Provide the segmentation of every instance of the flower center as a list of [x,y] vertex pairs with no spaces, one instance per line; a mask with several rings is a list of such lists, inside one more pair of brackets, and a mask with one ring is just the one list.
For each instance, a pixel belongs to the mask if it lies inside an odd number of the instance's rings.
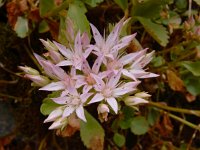
[[79,106],[81,103],[81,99],[78,97],[72,97],[70,104],[74,106]]
[[112,60],[114,61],[109,62],[107,66],[108,69],[111,70],[118,70],[122,68],[122,64],[118,61],[116,60]]
[[92,78],[90,74],[88,74],[85,79],[88,84],[90,85],[94,85],[96,83],[94,79]]
[[105,97],[111,97],[112,96],[112,92],[111,88],[107,87],[105,87],[102,92],[102,93],[104,96]]

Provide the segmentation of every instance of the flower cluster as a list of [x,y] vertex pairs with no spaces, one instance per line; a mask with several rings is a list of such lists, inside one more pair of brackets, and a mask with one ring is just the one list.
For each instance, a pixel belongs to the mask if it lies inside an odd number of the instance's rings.
[[46,58],[40,56],[34,53],[34,55],[41,66],[43,70],[42,75],[36,70],[29,67],[20,67],[25,73],[25,77],[26,77],[33,81],[34,85],[41,87],[40,90],[49,91],[59,91],[60,95],[51,99],[56,103],[60,104],[56,109],[52,111],[44,122],[54,122],[48,129],[56,129],[61,128],[66,125],[68,119],[74,113],[80,119],[86,122],[87,121],[84,114],[84,107],[94,103],[98,103],[97,110],[102,121],[106,121],[109,112],[117,114],[119,110],[120,101],[124,101],[125,105],[132,106],[143,103],[148,103],[147,99],[150,95],[144,92],[137,92],[137,87],[140,83],[139,79],[153,77],[157,77],[158,75],[148,72],[144,68],[151,60],[154,52],[147,53],[147,48],[136,52],[126,54],[125,49],[135,37],[136,34],[120,37],[120,33],[123,26],[128,22],[123,18],[118,22],[109,35],[105,39],[99,32],[95,26],[91,24],[91,27],[95,44],[91,44],[87,33],[81,34],[79,31],[75,36],[73,29],[69,26],[67,31],[68,33],[69,44],[67,47],[54,41],[54,42],[42,40],[41,41],[48,51]]

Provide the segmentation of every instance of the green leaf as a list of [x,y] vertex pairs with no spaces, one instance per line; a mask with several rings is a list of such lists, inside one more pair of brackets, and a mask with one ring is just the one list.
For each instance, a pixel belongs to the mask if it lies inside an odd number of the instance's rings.
[[17,20],[16,25],[15,23],[14,29],[19,37],[21,38],[25,38],[28,34],[29,29],[28,26],[28,22],[27,18],[22,17],[18,17]]
[[[150,18],[155,18],[160,16],[160,12],[162,8],[162,6],[163,6],[168,3],[168,1],[162,0],[142,0],[138,1],[140,0],[132,0],[131,16],[134,17],[136,16]],[[143,2],[139,2],[141,1],[142,1]]]
[[44,19],[41,23],[40,21],[39,28],[38,32],[40,33],[44,33],[48,31],[49,31],[49,27],[46,21]]
[[104,130],[97,120],[86,111],[85,110],[85,114],[87,122],[81,121],[80,131],[80,135],[83,142],[85,146],[89,149],[93,149],[95,146],[97,150],[103,150],[104,141],[104,137],[105,135]]
[[97,5],[98,4],[104,1],[105,0],[83,0],[84,2],[92,7],[96,7]]
[[158,119],[158,118],[160,115],[159,111],[156,111],[155,108],[149,108],[148,117],[147,118],[149,125],[153,126],[156,122]]
[[116,4],[117,3],[123,10],[126,10],[128,6],[128,0],[114,0]]
[[40,0],[39,7],[40,16],[45,16],[45,14],[52,10],[54,7],[55,9],[55,5],[54,0]]
[[200,77],[193,76],[190,72],[187,76],[183,77],[183,80],[187,90],[193,95],[196,96],[200,94]]
[[189,61],[186,61],[181,64],[195,76],[200,76],[200,61],[193,62]]
[[194,0],[199,6],[200,6],[200,0]]
[[145,134],[148,130],[149,129],[149,125],[146,119],[142,116],[138,116],[136,117],[132,120],[131,129],[131,130],[134,134],[139,135]]
[[121,129],[127,129],[131,127],[131,124],[135,114],[135,110],[133,108],[126,106],[122,109],[123,113],[123,117],[121,121],[120,119],[119,122],[118,122]]
[[125,139],[124,135],[118,134],[120,133],[115,133],[113,139],[116,145],[120,147],[122,147],[125,143]]
[[151,64],[152,62],[154,67],[159,67],[165,64],[165,59],[161,56],[157,56],[156,58],[155,56],[151,62]]
[[160,45],[165,47],[167,45],[168,41],[169,38],[168,33],[165,27],[161,25],[154,23],[149,19],[141,17],[137,17],[137,18],[144,27],[147,32],[157,41]]
[[85,13],[87,12],[87,9],[86,9],[84,4],[80,1],[76,0],[78,1],[76,1],[73,3],[69,5],[68,15],[73,22],[74,22],[75,28],[76,29],[80,30],[82,32],[88,32],[86,33],[90,34],[90,29],[89,22],[86,17]]
[[181,9],[179,10],[185,9],[183,10],[187,9],[187,2],[188,4],[187,0],[176,0],[175,3],[176,8]]
[[61,105],[54,102],[51,98],[54,98],[59,96],[60,94],[60,92],[54,92],[50,94],[49,94],[47,98],[44,99],[42,104],[40,108],[40,112],[44,115],[48,115],[55,109],[60,106],[61,106]]

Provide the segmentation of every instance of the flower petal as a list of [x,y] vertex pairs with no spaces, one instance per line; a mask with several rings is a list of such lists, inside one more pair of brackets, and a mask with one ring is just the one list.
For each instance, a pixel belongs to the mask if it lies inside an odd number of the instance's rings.
[[99,70],[103,60],[103,56],[99,56],[95,61],[93,65],[92,70],[95,74],[98,74]]
[[55,65],[58,66],[71,66],[73,64],[72,61],[68,60],[64,60]]
[[53,129],[58,129],[62,127],[66,122],[65,123],[64,118],[60,118],[55,121],[53,123],[49,128],[50,130]]
[[93,24],[90,24],[93,34],[93,36],[98,47],[101,47],[103,42],[104,42],[104,39],[103,38],[97,29]]
[[60,104],[66,104],[72,99],[70,97],[62,96],[64,97],[51,98],[55,103]]
[[56,109],[52,111],[49,115],[44,121],[44,123],[51,122],[55,120],[62,115],[63,111],[60,109]]
[[61,44],[56,42],[57,41],[53,41],[53,42],[57,48],[58,48],[62,55],[69,59],[72,58],[73,53],[72,52],[71,50],[66,48],[65,46]]
[[109,97],[111,98],[106,98],[107,103],[108,103],[115,113],[117,114],[118,110],[118,104],[115,98],[113,97]]
[[39,89],[39,90],[52,91],[56,91],[65,89],[65,86],[62,81],[57,81],[59,82],[52,82],[49,84]]
[[99,102],[103,100],[104,98],[104,96],[102,94],[98,93],[91,99],[91,100],[88,104]]
[[136,81],[137,79],[136,78],[132,73],[125,69],[122,69],[122,73],[123,75]]
[[91,74],[92,78],[93,77],[96,82],[95,87],[96,85],[97,90],[100,90],[104,88],[105,86],[105,84],[103,80],[98,76],[94,74]]
[[109,80],[107,84],[108,86],[112,88],[116,86],[119,81],[119,80],[121,76],[121,72],[116,73],[118,74],[112,76]]
[[80,97],[82,101],[82,103],[85,103],[90,96],[94,94],[92,93],[84,93],[80,95]]
[[72,113],[74,112],[75,108],[71,106],[67,106],[64,110],[63,115],[61,116],[66,117],[67,117]]
[[79,106],[76,110],[76,114],[78,117],[79,118],[85,122],[86,122],[86,118],[85,117],[83,106]]
[[83,88],[83,93],[88,93],[88,91],[89,91],[93,88],[91,87],[93,86],[89,85],[86,84]]

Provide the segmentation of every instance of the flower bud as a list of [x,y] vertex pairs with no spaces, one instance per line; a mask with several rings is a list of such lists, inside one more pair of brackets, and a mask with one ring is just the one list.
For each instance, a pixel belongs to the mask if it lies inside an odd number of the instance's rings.
[[53,110],[49,115],[44,121],[44,123],[51,122],[62,116],[63,110],[60,108]]
[[57,119],[56,119],[49,128],[49,130],[63,128],[61,127],[66,126],[67,122],[67,118],[63,118],[61,117]]
[[50,40],[46,41],[42,39],[40,39],[40,40],[45,47],[48,51],[57,51],[57,49],[54,45],[54,44],[49,41]]
[[141,98],[148,98],[152,96],[150,95],[145,92],[138,92],[140,93],[136,93],[135,96]]
[[39,75],[39,72],[36,70],[30,67],[24,66],[26,67],[22,66],[19,66],[19,69],[23,71],[28,74],[35,75]]
[[41,86],[41,87],[46,85],[50,82],[48,78],[44,76],[40,75],[36,75],[26,74],[24,77],[28,78],[34,82],[36,86]]
[[99,116],[100,121],[103,122],[108,120],[108,113],[110,112],[109,107],[105,104],[99,104],[97,108],[97,109]]
[[131,106],[135,105],[148,103],[148,101],[142,98],[134,96],[130,96],[126,98],[125,99],[124,101],[127,106]]

